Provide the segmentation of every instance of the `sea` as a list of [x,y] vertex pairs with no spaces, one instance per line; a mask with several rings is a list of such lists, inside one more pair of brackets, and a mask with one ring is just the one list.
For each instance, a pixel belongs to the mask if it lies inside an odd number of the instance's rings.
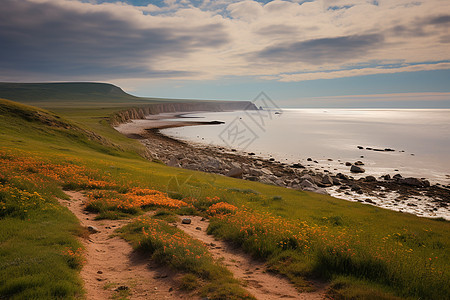
[[[278,109],[273,110],[221,112],[198,112],[181,115],[185,121],[221,121],[223,124],[181,127],[161,130],[164,134],[185,141],[207,145],[221,146],[241,152],[254,153],[258,156],[290,164],[299,163],[309,168],[334,173],[340,172],[354,177],[372,175],[376,176],[400,174],[404,177],[427,178],[430,182],[446,185],[450,184],[450,109]],[[359,175],[350,173],[350,167],[344,164],[347,162],[353,163],[360,160],[366,172]]]

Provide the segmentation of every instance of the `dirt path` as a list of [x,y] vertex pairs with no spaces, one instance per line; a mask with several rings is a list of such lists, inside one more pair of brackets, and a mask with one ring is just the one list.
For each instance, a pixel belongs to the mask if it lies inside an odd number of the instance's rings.
[[59,200],[66,207],[79,219],[82,226],[94,226],[100,231],[89,235],[89,238],[82,241],[86,249],[86,263],[81,272],[81,276],[84,281],[88,300],[104,300],[120,294],[129,294],[128,299],[193,299],[197,297],[178,292],[175,288],[175,275],[167,268],[157,267],[149,264],[149,259],[139,256],[126,241],[118,237],[111,237],[115,229],[119,228],[130,222],[129,220],[94,220],[95,214],[85,213],[83,203],[85,199],[82,193],[65,191],[70,196],[72,200]]
[[308,293],[299,293],[287,279],[282,277],[265,271],[267,267],[262,263],[254,260],[248,255],[237,249],[231,247],[227,243],[217,240],[212,236],[207,234],[206,231],[208,224],[207,220],[201,221],[202,218],[197,216],[185,216],[191,219],[192,223],[187,225],[185,224],[178,224],[178,227],[193,237],[209,245],[210,251],[216,259],[223,258],[224,263],[235,276],[237,278],[247,283],[246,289],[258,299],[262,300],[271,299],[279,299],[284,298],[312,300],[319,299],[324,299],[325,291],[325,287],[319,288],[318,292]]

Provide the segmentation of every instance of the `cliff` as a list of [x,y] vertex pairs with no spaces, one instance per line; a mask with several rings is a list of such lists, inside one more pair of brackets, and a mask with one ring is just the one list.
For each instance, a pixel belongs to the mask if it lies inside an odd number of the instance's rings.
[[200,101],[196,102],[180,102],[160,103],[150,104],[145,106],[132,108],[118,112],[111,116],[110,121],[111,125],[116,125],[127,122],[133,119],[144,119],[146,116],[155,114],[164,113],[186,112],[201,111],[216,112],[238,110],[257,110],[257,107],[251,101]]

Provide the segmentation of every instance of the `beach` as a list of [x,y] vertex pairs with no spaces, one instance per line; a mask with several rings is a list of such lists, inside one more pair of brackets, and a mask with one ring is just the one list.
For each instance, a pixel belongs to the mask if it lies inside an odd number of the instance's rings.
[[347,175],[340,172],[331,172],[314,162],[313,167],[297,163],[289,163],[278,161],[271,157],[261,157],[252,152],[240,151],[236,149],[197,142],[187,142],[162,134],[160,130],[170,128],[176,128],[186,126],[206,126],[211,124],[211,120],[203,122],[197,120],[189,121],[184,117],[182,112],[156,115],[152,115],[142,120],[135,120],[115,126],[116,130],[131,138],[137,139],[146,146],[154,160],[162,162],[169,166],[207,172],[300,190],[326,194],[342,199],[359,202],[392,210],[426,217],[450,219],[450,194],[449,187],[444,185],[431,183],[427,180],[413,177],[404,177],[400,175],[377,177],[370,175],[358,174],[358,176]]

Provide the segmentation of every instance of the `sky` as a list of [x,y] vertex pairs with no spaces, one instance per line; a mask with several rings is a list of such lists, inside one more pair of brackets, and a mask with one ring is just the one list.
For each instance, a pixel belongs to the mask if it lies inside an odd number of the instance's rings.
[[153,97],[234,100],[251,100],[263,91],[281,107],[349,107],[450,108],[450,0],[273,0],[160,0],[154,1],[140,0],[109,1],[105,0],[3,0],[0,15],[0,82],[37,82],[90,81],[114,83],[133,95]]

